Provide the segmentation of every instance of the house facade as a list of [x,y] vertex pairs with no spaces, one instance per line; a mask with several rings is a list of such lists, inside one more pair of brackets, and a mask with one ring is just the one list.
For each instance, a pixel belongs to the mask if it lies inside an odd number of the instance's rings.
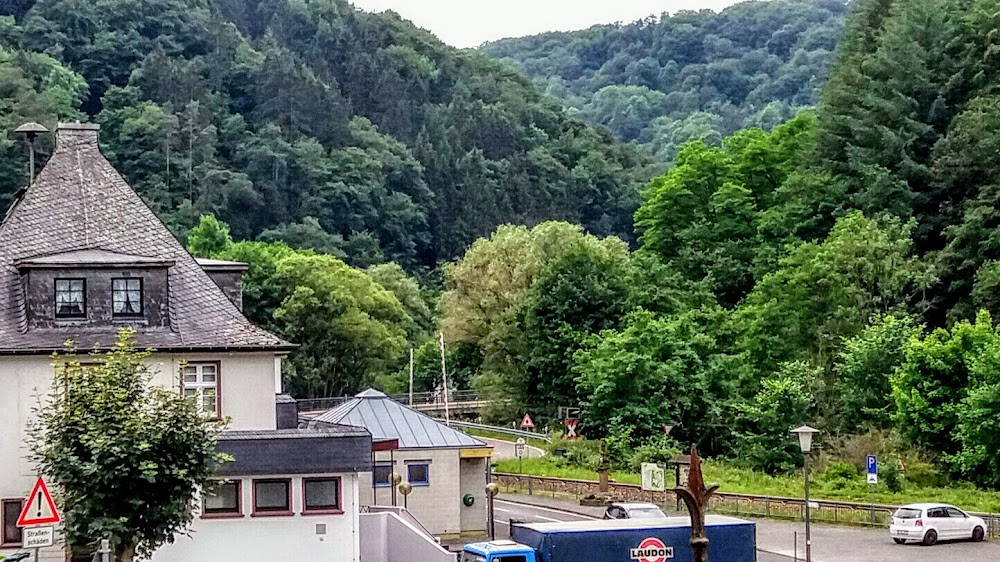
[[[353,399],[314,418],[312,422],[316,427],[325,424],[343,424],[365,428],[377,440],[395,440],[397,448],[373,451],[374,468],[372,472],[361,475],[360,495],[362,504],[384,506],[404,506],[434,535],[444,538],[485,534],[487,526],[485,489],[492,449],[483,442],[393,400],[379,391],[370,389],[359,394]],[[412,492],[405,499],[389,481],[394,473],[412,486]]]
[[[293,345],[251,323],[241,312],[241,264],[193,258],[102,155],[98,145],[98,124],[59,124],[55,152],[43,170],[11,207],[0,229],[0,399],[0,556],[18,551],[22,533],[13,525],[37,474],[28,459],[24,440],[34,407],[43,407],[54,375],[51,353],[64,351],[68,339],[80,350],[109,349],[121,328],[134,328],[138,347],[155,349],[148,361],[156,375],[153,383],[191,397],[208,416],[231,419],[219,447],[236,458],[218,475],[227,481],[214,495],[201,499],[193,538],[182,537],[155,555],[158,562],[232,559],[269,561],[281,559],[358,561],[358,509],[362,473],[371,472],[371,435],[363,429],[332,426],[318,430],[298,429],[297,414],[282,415],[281,363]],[[66,554],[62,544],[41,551],[41,560],[65,562]],[[241,553],[237,557],[219,555],[219,548]],[[273,540],[275,536],[296,537],[295,541]]]

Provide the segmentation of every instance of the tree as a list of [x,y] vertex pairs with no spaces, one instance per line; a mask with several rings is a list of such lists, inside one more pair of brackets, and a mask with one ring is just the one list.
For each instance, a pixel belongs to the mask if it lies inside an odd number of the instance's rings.
[[276,278],[280,287],[287,287],[287,295],[273,314],[280,333],[301,346],[290,359],[290,367],[286,377],[290,393],[301,398],[340,396],[355,393],[372,384],[378,374],[397,369],[406,346],[406,314],[396,297],[364,273],[331,256],[292,254],[280,260],[277,265]]
[[961,448],[951,459],[955,472],[975,483],[995,489],[1000,487],[1000,457],[997,453],[1000,448],[1000,381],[1000,335],[995,331],[969,366],[969,382],[967,395],[957,406],[956,440]]
[[[891,377],[892,395],[896,405],[894,420],[901,433],[916,444],[941,453],[956,454],[961,446],[957,433],[960,406],[969,393],[970,383],[976,377],[972,374],[983,353],[999,339],[988,312],[981,311],[974,322],[960,321],[951,330],[937,329],[922,338],[911,338],[905,350],[906,360]],[[966,421],[970,421],[978,413],[965,411]],[[991,376],[980,377],[986,387],[990,386]],[[987,399],[988,393],[977,396],[973,403]],[[970,426],[965,426],[966,433],[976,431]],[[971,462],[971,457],[967,457],[965,462]]]
[[213,215],[202,215],[198,226],[188,232],[187,250],[194,256],[206,258],[211,258],[224,253],[231,247],[233,241],[230,235],[228,225],[219,221]]
[[607,330],[592,338],[574,355],[573,367],[584,412],[585,429],[590,436],[609,435],[622,428],[629,428],[633,446],[662,433],[663,424],[675,424],[675,429],[671,435],[682,442],[697,442],[699,449],[715,454],[726,452],[725,421],[732,401],[738,394],[741,371],[740,361],[729,354],[732,339],[727,326],[728,313],[717,307],[706,307],[661,318],[643,309],[632,312],[619,330]]
[[207,419],[192,402],[171,389],[153,387],[148,351],[136,352],[132,330],[122,330],[113,348],[105,354],[93,353],[83,366],[72,347],[66,355],[55,355],[56,372],[47,404],[35,412],[37,420],[29,429],[32,457],[41,472],[57,489],[65,533],[70,544],[85,545],[109,537],[117,560],[127,562],[148,556],[162,545],[173,541],[176,533],[185,531],[193,520],[192,496],[211,485],[212,474],[228,458],[216,450],[217,439],[226,422]]
[[910,316],[899,317],[890,315],[879,319],[856,336],[845,341],[835,367],[837,395],[841,398],[838,413],[840,429],[847,433],[859,433],[865,430],[890,427],[895,409],[895,404],[892,395],[891,377],[904,362],[907,347],[911,338],[920,336],[921,330]]
[[764,379],[760,389],[752,399],[736,404],[738,433],[735,447],[737,457],[751,466],[772,474],[789,471],[798,466],[801,459],[801,452],[789,432],[793,428],[804,425],[814,401],[809,382],[819,377],[818,370],[804,362],[784,363],[775,374]]

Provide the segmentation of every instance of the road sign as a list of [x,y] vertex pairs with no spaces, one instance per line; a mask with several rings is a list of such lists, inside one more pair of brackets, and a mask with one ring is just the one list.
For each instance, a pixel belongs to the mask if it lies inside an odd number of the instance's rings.
[[664,469],[654,463],[641,463],[641,489],[644,491],[659,491],[661,492],[665,490],[665,478]]
[[580,407],[563,407],[562,410],[564,419],[580,419]]
[[22,535],[22,548],[27,549],[49,547],[54,545],[54,527],[50,526],[43,526],[41,527],[32,527],[24,529]]
[[878,483],[877,465],[877,455],[867,455],[867,483],[873,485]]
[[580,420],[565,420],[566,434],[566,439],[573,440],[578,439],[577,428]]
[[25,501],[24,507],[17,521],[16,526],[23,527],[60,523],[61,519],[51,495],[43,479],[39,478]]
[[535,426],[529,414],[526,413],[523,418],[520,425],[521,429],[534,429]]
[[524,438],[518,438],[515,444],[515,453],[518,458],[522,458],[525,454],[526,444]]

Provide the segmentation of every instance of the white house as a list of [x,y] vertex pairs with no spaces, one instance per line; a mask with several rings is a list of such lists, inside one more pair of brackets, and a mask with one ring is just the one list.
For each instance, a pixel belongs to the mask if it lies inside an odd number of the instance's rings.
[[[14,522],[37,475],[27,460],[24,438],[31,411],[48,392],[54,373],[50,355],[71,339],[82,349],[109,348],[122,326],[136,329],[138,346],[157,350],[149,361],[158,373],[155,383],[192,397],[208,415],[231,417],[230,429],[219,445],[237,459],[219,475],[230,480],[214,497],[205,498],[191,537],[182,537],[156,554],[157,562],[313,560],[355,562],[359,559],[358,511],[361,475],[371,473],[372,436],[363,429],[333,426],[315,430],[297,429],[297,414],[275,398],[281,393],[281,361],[294,346],[252,324],[241,312],[240,264],[194,260],[98,150],[98,124],[59,124],[54,155],[29,188],[14,203],[0,227],[0,533],[0,554],[11,554],[20,546],[21,534]],[[62,544],[42,551],[42,561],[66,561]]]
[[[378,391],[369,389],[347,402],[314,418],[312,423],[315,427],[327,423],[362,427],[368,430],[376,441],[396,440],[399,448],[373,452],[375,463],[373,473],[361,475],[361,503],[375,505],[404,505],[434,535],[444,538],[452,538],[463,535],[483,535],[487,527],[485,489],[492,449],[483,442],[395,401]],[[411,494],[405,499],[389,481],[394,472],[413,487]]]

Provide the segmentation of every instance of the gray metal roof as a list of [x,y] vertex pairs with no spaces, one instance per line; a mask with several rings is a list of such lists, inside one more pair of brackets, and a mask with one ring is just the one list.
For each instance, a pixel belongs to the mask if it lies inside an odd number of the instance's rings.
[[370,472],[372,468],[372,440],[370,434],[362,428],[341,426],[325,426],[318,429],[294,429],[247,431],[224,431],[219,437],[218,450],[232,456],[234,460],[219,467],[217,474],[221,476],[237,476],[308,474],[327,474],[337,472]]
[[400,449],[437,448],[477,448],[488,447],[485,443],[462,432],[448,427],[443,423],[393,400],[381,392],[370,389],[357,395],[351,400],[316,417],[313,421],[363,427],[369,431],[375,441],[390,439],[398,439]]
[[171,328],[137,327],[136,340],[139,348],[173,349],[288,350],[295,347],[249,321],[99,151],[97,124],[60,124],[56,133],[56,151],[20,199],[15,202],[0,227],[0,354],[45,353],[64,350],[66,340],[74,340],[81,349],[110,347],[117,339],[117,327],[75,326],[29,330],[22,278],[15,265],[23,260],[116,260],[122,256],[159,259],[173,262],[168,271]]

